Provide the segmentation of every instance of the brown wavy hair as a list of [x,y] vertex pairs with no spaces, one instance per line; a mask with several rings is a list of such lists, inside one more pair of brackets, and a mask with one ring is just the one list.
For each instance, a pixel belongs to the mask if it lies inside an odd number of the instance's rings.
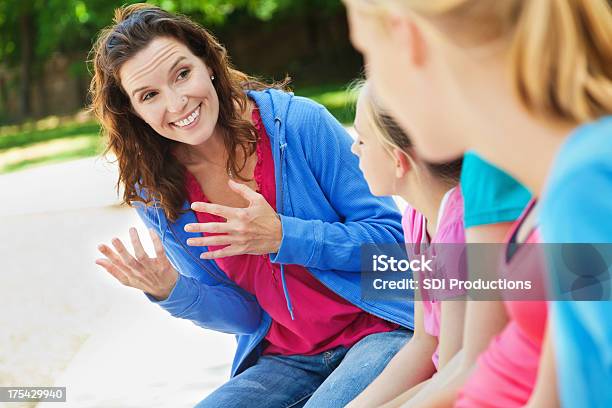
[[[131,206],[135,202],[143,202],[148,205],[155,203],[160,205],[171,222],[177,219],[187,195],[184,184],[185,168],[172,152],[180,143],[161,136],[133,112],[129,98],[121,85],[119,71],[122,65],[157,37],[171,37],[184,44],[212,70],[215,76],[214,86],[219,98],[219,115],[217,125],[221,131],[228,156],[225,169],[245,181],[239,174],[246,164],[246,159],[255,152],[257,138],[255,129],[251,123],[240,116],[248,107],[247,89],[285,88],[289,79],[277,84],[266,84],[233,68],[225,49],[211,33],[185,16],[170,13],[156,6],[140,3],[116,9],[112,25],[102,30],[90,53],[93,76],[90,86],[91,109],[102,126],[102,134],[107,140],[106,154],[110,152],[115,155],[119,169],[118,192],[120,185],[124,187],[123,202]],[[239,164],[238,155],[241,150],[243,159]]]

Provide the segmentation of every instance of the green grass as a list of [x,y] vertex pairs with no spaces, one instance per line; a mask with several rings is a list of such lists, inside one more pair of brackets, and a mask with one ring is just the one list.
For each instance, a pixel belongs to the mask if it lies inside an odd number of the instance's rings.
[[12,163],[10,163],[0,167],[0,174],[7,173],[45,164],[60,162],[94,156],[99,154],[104,150],[96,143],[92,143],[91,145],[81,148],[69,150],[66,150],[62,152],[51,155],[29,159],[25,159]]
[[79,137],[86,135],[93,137],[98,137],[100,126],[94,122],[88,122],[84,123],[73,123],[59,126],[51,129],[39,130],[32,130],[0,136],[0,152],[11,148],[32,146],[34,144],[52,140],[63,139],[67,139]]
[[0,174],[7,173],[35,166],[98,155],[103,151],[102,141],[99,132],[100,126],[92,121],[87,123],[71,123],[44,130],[31,130],[14,133],[7,133],[0,135]]
[[345,125],[351,125],[354,119],[354,107],[356,99],[356,94],[347,90],[347,84],[330,84],[318,86],[298,88],[295,89],[295,94],[313,99],[326,107],[338,121]]
[[[98,124],[93,122],[76,123],[77,121],[51,126],[44,125],[49,129],[37,129],[37,124],[32,122],[18,126],[0,128],[0,174],[16,171],[35,166],[98,155],[103,149],[102,142],[99,132],[100,128]],[[353,123],[355,95],[348,92],[346,84],[330,84],[326,85],[303,87],[297,87],[295,91],[296,95],[308,97],[324,105],[341,123],[349,125]],[[46,119],[38,123],[56,123]]]

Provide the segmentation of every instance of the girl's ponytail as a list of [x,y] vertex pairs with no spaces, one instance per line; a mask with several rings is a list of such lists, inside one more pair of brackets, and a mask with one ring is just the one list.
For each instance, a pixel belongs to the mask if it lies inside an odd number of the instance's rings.
[[527,108],[537,114],[552,115],[568,119],[574,122],[583,122],[612,113],[612,3],[607,0],[533,0],[524,2],[517,22],[512,51],[512,72],[515,89]]

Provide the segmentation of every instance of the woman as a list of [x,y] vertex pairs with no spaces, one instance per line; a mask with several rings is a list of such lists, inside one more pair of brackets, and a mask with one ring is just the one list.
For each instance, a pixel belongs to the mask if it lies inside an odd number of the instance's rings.
[[[508,171],[537,196],[542,196],[540,224],[544,240],[552,242],[599,242],[612,239],[609,226],[604,221],[612,210],[603,191],[610,191],[609,146],[604,136],[610,133],[610,119],[584,124],[612,113],[612,74],[610,70],[612,19],[609,2],[599,0],[579,1],[425,1],[415,0],[370,2],[347,0],[353,44],[364,53],[369,73],[378,91],[403,127],[413,135],[416,148],[426,159],[441,161],[472,148],[494,164]],[[610,370],[608,355],[611,327],[604,318],[609,302],[564,303],[553,307],[555,327],[545,336],[546,306],[542,301],[536,308],[522,308],[519,302],[506,302],[511,321],[502,334],[486,350],[461,395],[458,406],[524,406],[548,406],[556,404],[551,338],[564,347],[558,353],[561,398],[569,406],[608,406],[612,400],[609,390]],[[509,239],[512,244],[534,241],[535,207],[531,205]],[[580,345],[586,345],[594,356],[584,361],[580,360]],[[588,176],[592,176],[599,188],[592,191]],[[555,269],[549,266],[552,280],[556,280]],[[445,112],[445,120],[439,121],[439,111]],[[514,255],[523,258],[526,252],[520,250]],[[589,385],[598,392],[588,392]],[[549,185],[543,189],[550,174]]]
[[[353,146],[353,150],[360,160],[360,166],[373,193],[380,196],[389,195],[398,195],[408,202],[402,221],[408,253],[416,258],[418,253],[427,253],[428,258],[436,248],[439,256],[448,254],[454,265],[444,265],[448,273],[442,277],[448,279],[457,274],[457,249],[462,250],[465,239],[463,223],[463,202],[458,184],[461,171],[462,159],[440,164],[425,163],[416,155],[410,139],[376,101],[367,82],[361,89],[357,104],[355,127],[358,136]],[[347,408],[374,407],[384,404],[385,408],[399,406],[424,386],[437,371],[445,367],[461,348],[465,303],[457,299],[444,301],[440,300],[462,294],[452,294],[442,290],[430,291],[420,288],[414,293],[423,300],[414,304],[414,335],[377,378]],[[434,273],[443,269],[439,257]],[[422,283],[425,276],[419,276]]]
[[117,156],[125,203],[133,204],[150,229],[157,256],[148,257],[134,228],[130,231],[135,257],[118,238],[113,240],[114,249],[102,244],[99,249],[106,258],[96,261],[123,284],[143,290],[150,298],[174,316],[189,319],[202,327],[237,334],[238,346],[229,381],[198,404],[202,407],[340,406],[351,400],[370,382],[410,337],[412,325],[411,299],[404,302],[366,303],[360,299],[360,245],[371,243],[396,243],[402,241],[400,218],[391,199],[373,198],[350,150],[351,139],[339,123],[320,105],[256,82],[230,67],[225,50],[208,32],[190,20],[142,3],[118,9],[114,25],[103,32],[94,48],[93,107],[109,139],[109,149]]

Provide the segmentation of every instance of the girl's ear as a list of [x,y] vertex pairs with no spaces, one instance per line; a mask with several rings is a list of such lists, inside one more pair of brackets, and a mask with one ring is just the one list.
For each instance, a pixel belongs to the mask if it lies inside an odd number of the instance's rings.
[[408,158],[406,154],[400,149],[394,147],[393,152],[394,165],[395,169],[395,176],[398,178],[402,178],[410,171],[413,166],[413,164]]
[[395,37],[395,41],[401,46],[403,50],[408,50],[411,62],[416,66],[420,66],[424,65],[426,57],[427,45],[422,30],[412,16],[402,13],[391,15],[388,20],[391,31],[391,35]]

